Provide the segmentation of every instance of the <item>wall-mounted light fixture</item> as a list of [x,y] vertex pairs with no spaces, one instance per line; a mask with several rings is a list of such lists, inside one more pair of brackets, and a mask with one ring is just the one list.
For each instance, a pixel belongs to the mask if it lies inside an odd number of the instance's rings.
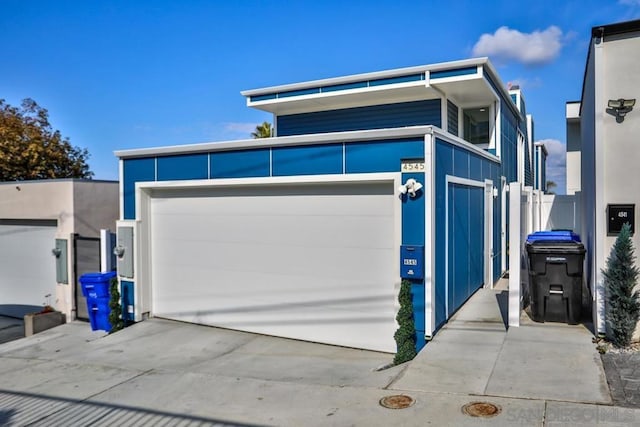
[[614,100],[608,100],[608,107],[606,111],[610,114],[616,117],[616,123],[622,123],[627,113],[631,112],[635,105],[636,99],[626,99],[621,98]]
[[59,258],[60,257],[62,252],[61,249],[57,248],[53,248],[51,252],[57,258]]
[[121,258],[124,256],[125,252],[125,247],[120,245],[118,245],[113,248],[113,253],[116,257]]
[[416,197],[418,191],[422,189],[423,185],[414,179],[410,177],[405,184],[398,187],[398,191],[403,195],[408,194],[412,198]]

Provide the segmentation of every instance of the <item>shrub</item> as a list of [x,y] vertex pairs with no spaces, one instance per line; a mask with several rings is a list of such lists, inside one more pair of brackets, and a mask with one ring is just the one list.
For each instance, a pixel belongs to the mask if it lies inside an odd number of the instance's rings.
[[631,239],[631,226],[626,222],[618,236],[607,260],[606,269],[602,271],[604,278],[606,301],[606,326],[608,339],[617,347],[629,347],[632,337],[640,316],[640,297],[638,291],[634,291],[639,271],[634,262],[634,248]]
[[414,311],[411,292],[411,283],[406,280],[402,280],[398,299],[400,307],[396,320],[399,326],[394,335],[397,347],[397,352],[394,358],[394,364],[400,364],[413,359],[417,354],[415,349],[416,343],[414,319]]
[[122,307],[120,301],[119,283],[117,278],[113,277],[110,282],[110,297],[109,306],[110,310],[109,317],[109,322],[111,325],[111,329],[110,334],[120,330],[124,328],[124,323],[122,317]]

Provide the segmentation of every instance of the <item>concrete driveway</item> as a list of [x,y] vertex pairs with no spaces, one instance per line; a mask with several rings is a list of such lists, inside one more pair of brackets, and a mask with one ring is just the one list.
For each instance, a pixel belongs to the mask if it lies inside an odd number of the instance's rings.
[[[309,343],[156,319],[151,319],[112,335],[90,331],[86,323],[73,322],[33,336],[0,345],[0,425],[66,426],[83,425],[127,426],[266,425],[289,426],[358,425],[369,426],[408,425],[468,426],[483,425],[637,425],[640,411],[584,402],[572,391],[566,399],[558,391],[546,398],[544,390],[534,389],[535,397],[516,396],[518,387],[507,389],[509,371],[498,366],[511,366],[508,359],[518,357],[522,333],[508,334],[497,326],[488,334],[498,336],[483,346],[472,340],[465,346],[454,346],[449,361],[462,364],[458,370],[452,365],[446,370],[433,368],[460,329],[452,326],[451,332],[441,331],[441,346],[434,342],[428,345],[413,362],[381,371],[375,369],[392,361],[392,355]],[[501,408],[501,413],[491,418],[472,417],[463,413],[462,406],[475,401],[491,402]],[[407,409],[388,409],[379,405],[380,398],[399,394],[410,395],[416,402]],[[461,353],[475,355],[480,376],[453,375],[471,359]],[[532,381],[544,382],[538,371],[524,371],[513,383]],[[492,301],[486,290],[473,300],[482,304]],[[538,340],[537,354],[544,354],[545,340]],[[562,344],[556,340],[549,343],[558,353]],[[489,350],[486,356],[480,353],[484,346]],[[581,382],[581,387],[599,386]],[[466,322],[462,311],[459,321]]]

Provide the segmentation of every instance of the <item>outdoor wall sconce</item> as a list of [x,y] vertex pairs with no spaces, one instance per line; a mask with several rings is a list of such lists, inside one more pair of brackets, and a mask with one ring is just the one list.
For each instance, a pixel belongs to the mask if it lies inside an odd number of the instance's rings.
[[608,100],[608,109],[607,107],[606,112],[616,117],[616,123],[622,123],[627,113],[633,110],[634,104],[635,106],[636,99],[625,99],[621,98],[616,100]]
[[52,254],[57,258],[59,258],[62,252],[61,249],[57,248],[53,248],[52,250]]
[[124,256],[125,252],[125,247],[119,245],[115,247],[114,246],[113,253],[116,257],[121,258]]
[[422,189],[423,185],[412,178],[409,178],[405,184],[398,187],[398,191],[399,191],[401,195],[410,194],[408,195],[412,198],[416,197],[418,191]]

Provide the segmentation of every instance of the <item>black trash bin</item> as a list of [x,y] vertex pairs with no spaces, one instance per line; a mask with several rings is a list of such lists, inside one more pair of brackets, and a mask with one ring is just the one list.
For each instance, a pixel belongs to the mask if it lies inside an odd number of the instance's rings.
[[528,236],[526,246],[528,257],[528,271],[529,277],[531,314],[534,321],[539,322],[544,322],[550,312],[561,312],[560,316],[569,324],[578,324],[581,318],[583,275],[583,263],[585,255],[585,249],[577,234],[567,231],[536,232]]

